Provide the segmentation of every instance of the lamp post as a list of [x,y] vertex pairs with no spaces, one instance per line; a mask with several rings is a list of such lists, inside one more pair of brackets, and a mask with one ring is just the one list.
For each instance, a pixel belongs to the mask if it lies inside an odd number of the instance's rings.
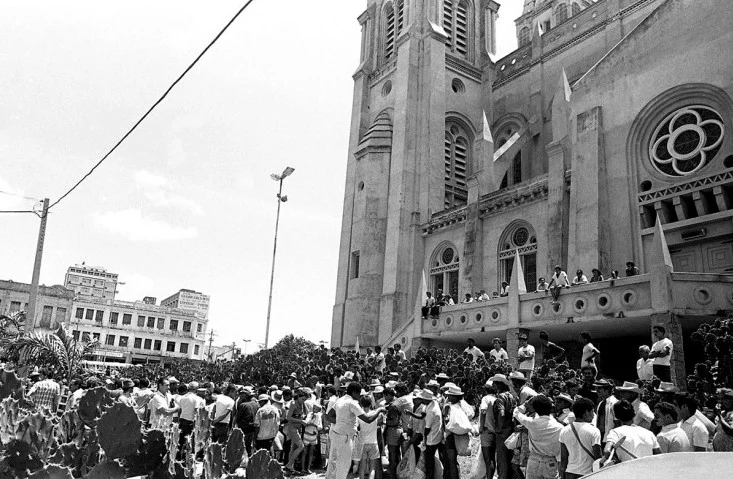
[[280,208],[282,203],[287,201],[287,196],[282,195],[283,182],[285,178],[292,174],[295,169],[291,167],[287,167],[281,175],[274,174],[270,175],[272,179],[279,182],[279,191],[277,195],[278,204],[277,209],[275,230],[272,263],[270,285],[266,327],[266,334],[265,338],[264,349],[267,349],[269,344],[269,336],[271,312],[272,298],[274,279],[275,263],[277,244],[277,238],[279,222]]
[[249,339],[243,339],[244,345],[244,352],[243,356],[245,356],[246,358],[247,344],[248,343],[252,341]]

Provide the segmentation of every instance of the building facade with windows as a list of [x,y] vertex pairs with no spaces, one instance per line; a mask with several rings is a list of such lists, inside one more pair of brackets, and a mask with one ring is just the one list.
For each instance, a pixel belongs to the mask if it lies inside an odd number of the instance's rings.
[[161,301],[161,306],[181,309],[195,312],[204,319],[208,318],[210,300],[210,296],[190,289],[182,289]]
[[[35,332],[41,332],[54,330],[70,319],[72,312],[72,305],[74,298],[74,291],[60,285],[50,286],[40,285],[38,295],[38,305],[36,309]],[[0,314],[9,315],[19,312],[27,312],[30,298],[30,284],[11,281],[0,280]],[[29,320],[26,318],[27,325]]]
[[[694,363],[694,348],[684,348],[684,335],[702,321],[733,308],[733,80],[733,55],[720,55],[733,44],[733,3],[684,0],[525,0],[524,12],[516,22],[519,48],[500,59],[494,56],[499,3],[491,0],[367,0],[367,10],[358,18],[362,28],[361,59],[356,74],[331,345],[344,346],[401,343],[406,349],[422,345],[456,345],[471,337],[486,348],[496,336],[506,339],[508,353],[515,354],[517,333],[547,330],[559,342],[572,342],[584,329],[599,337],[600,344],[635,360],[638,345],[650,343],[650,325],[664,323],[675,345],[676,377],[683,382],[685,368]],[[622,279],[574,287],[563,292],[557,305],[535,287],[540,276],[549,280],[557,263],[572,277],[577,270],[622,271]],[[458,301],[467,293],[499,291],[502,281],[510,282],[509,295],[484,302],[442,308],[439,318],[422,320],[420,310],[426,291],[448,293]],[[623,278],[626,261],[633,261],[643,274]],[[608,365],[623,369],[632,378],[633,363]]]
[[88,298],[78,298],[74,301],[72,317],[67,326],[75,337],[84,340],[96,340],[101,343],[96,352],[96,361],[125,362],[134,364],[147,363],[161,363],[168,359],[182,358],[205,359],[204,342],[207,324],[207,320],[192,311],[155,305],[150,302],[105,301]]
[[103,267],[80,265],[77,264],[68,268],[65,277],[64,286],[75,291],[76,295],[80,297],[92,298],[106,300],[114,300],[117,291],[118,279],[118,275],[114,273],[109,272]]

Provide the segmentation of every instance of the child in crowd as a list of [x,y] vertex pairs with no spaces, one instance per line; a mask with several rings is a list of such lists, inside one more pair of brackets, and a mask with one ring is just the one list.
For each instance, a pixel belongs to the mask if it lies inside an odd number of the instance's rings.
[[[358,420],[359,426],[359,436],[362,447],[360,466],[358,469],[360,479],[381,479],[382,473],[381,460],[381,456],[379,451],[377,435],[383,422],[383,418],[381,417],[375,421],[368,423]],[[360,404],[367,414],[373,407],[373,403],[372,398],[368,395],[360,397]]]
[[305,461],[303,467],[305,474],[311,474],[311,466],[313,462],[314,454],[317,444],[319,431],[323,429],[323,424],[321,408],[318,404],[314,404],[311,412],[307,415],[304,428],[303,437],[303,441],[305,445]]

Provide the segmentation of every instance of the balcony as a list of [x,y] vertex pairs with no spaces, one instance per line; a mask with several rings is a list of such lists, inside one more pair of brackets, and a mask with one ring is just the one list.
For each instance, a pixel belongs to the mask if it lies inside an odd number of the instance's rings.
[[[557,304],[552,304],[549,292],[535,292],[516,295],[518,299],[514,307],[509,296],[486,301],[442,307],[438,318],[423,320],[422,329],[423,336],[428,338],[465,339],[471,335],[484,332],[501,331],[512,328],[541,329],[558,332],[565,328],[577,334],[575,330],[586,329],[607,332],[609,328],[626,332],[648,330],[648,318],[658,312],[670,312],[683,317],[708,317],[717,315],[721,311],[733,309],[733,275],[670,272],[671,283],[668,296],[671,301],[668,307],[659,308],[652,299],[658,286],[653,273],[576,286],[562,290]],[[565,324],[580,324],[583,326],[567,328]]]

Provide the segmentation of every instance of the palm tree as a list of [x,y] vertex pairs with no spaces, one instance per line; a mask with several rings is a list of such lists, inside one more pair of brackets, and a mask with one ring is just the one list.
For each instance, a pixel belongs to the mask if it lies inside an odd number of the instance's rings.
[[2,339],[0,344],[4,349],[7,356],[21,363],[29,362],[35,365],[55,367],[59,374],[70,380],[81,368],[81,361],[87,356],[91,355],[99,345],[99,341],[80,341],[69,335],[61,325],[55,333],[33,333],[29,335],[21,335],[12,340]]

